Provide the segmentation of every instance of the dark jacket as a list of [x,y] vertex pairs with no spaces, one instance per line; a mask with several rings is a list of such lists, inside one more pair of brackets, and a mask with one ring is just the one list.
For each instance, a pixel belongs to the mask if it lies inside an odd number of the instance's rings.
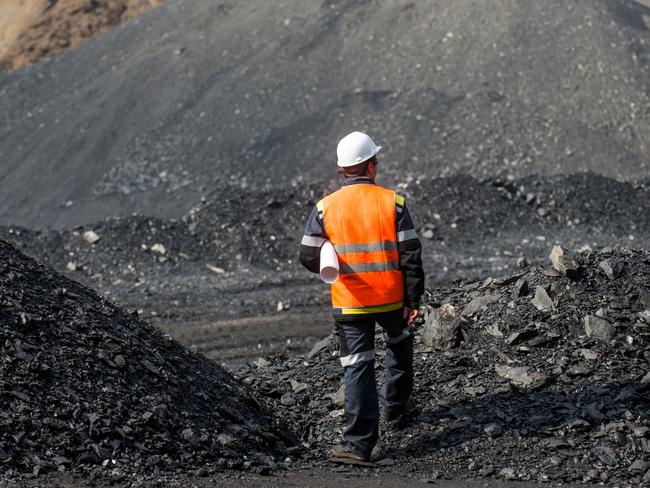
[[[400,268],[404,276],[405,284],[405,293],[404,302],[406,307],[415,308],[419,306],[420,298],[424,291],[424,275],[421,258],[421,245],[416,233],[412,220],[405,201],[401,198],[396,198],[396,228],[398,239],[398,245]],[[322,213],[314,206],[307,222],[301,244],[299,260],[303,266],[313,273],[319,273],[320,261],[320,247],[328,238],[324,228]],[[365,184],[375,184],[366,177],[346,178],[344,185]]]

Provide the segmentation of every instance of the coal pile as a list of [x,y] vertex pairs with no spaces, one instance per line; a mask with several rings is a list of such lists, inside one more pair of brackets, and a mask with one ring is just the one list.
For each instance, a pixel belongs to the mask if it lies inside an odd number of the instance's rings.
[[0,460],[3,464],[2,477],[6,479],[55,471],[81,472],[91,476],[105,475],[118,482],[126,476],[196,471],[201,476],[229,469],[268,471],[275,466],[275,458],[291,445],[291,438],[272,415],[225,370],[201,355],[192,353],[158,330],[101,298],[93,291],[24,256],[0,240],[0,423]]
[[[59,272],[94,289],[122,307],[138,311],[142,318],[163,329],[187,346],[196,345],[202,352],[221,361],[235,354],[252,357],[286,349],[308,351],[309,341],[329,331],[328,296],[318,278],[305,271],[296,260],[305,219],[315,203],[333,188],[310,185],[283,186],[265,190],[243,188],[239,185],[226,185],[208,196],[179,220],[132,215],[63,230],[31,230],[16,226],[0,227],[0,237],[24,253],[54,267]],[[492,178],[483,180],[465,175],[436,178],[421,178],[397,189],[407,200],[423,245],[423,259],[429,286],[443,286],[458,280],[500,275],[546,261],[549,247],[558,242],[575,251],[602,246],[637,246],[647,248],[650,242],[650,193],[647,181],[620,182],[590,172],[566,176],[511,179]],[[305,315],[319,319],[304,327]],[[246,318],[246,334],[238,320]],[[268,323],[276,324],[279,328],[273,333]],[[196,324],[196,331],[186,324]]]
[[650,208],[650,180],[646,179],[633,182],[622,182],[589,172],[547,177],[533,176],[516,179],[491,178],[480,180],[468,175],[458,175],[430,180],[424,178],[405,186],[402,191],[409,199],[416,215],[420,217],[421,234],[428,229],[432,230],[429,239],[453,239],[459,235],[467,241],[469,236],[478,232],[482,238],[502,235],[509,230],[524,227],[531,234],[538,234],[552,229],[554,235],[564,227],[571,233],[602,242],[610,236],[628,236],[642,235],[650,222],[646,209]]
[[[603,482],[608,485],[637,486],[650,481],[650,370],[650,251],[608,248],[572,255],[559,247],[553,247],[550,265],[528,268],[516,274],[430,290],[418,324],[418,343],[416,347],[416,386],[414,406],[399,424],[383,431],[380,452],[392,471],[399,469],[428,479],[494,477],[506,479],[564,482]],[[311,463],[323,463],[329,446],[338,439],[342,425],[342,386],[335,341],[331,337],[316,345],[308,357],[293,359],[279,357],[259,361],[239,374],[289,422],[311,453]],[[382,375],[381,359],[376,372]]]
[[[382,174],[390,185],[463,173],[483,177],[564,174],[589,170],[622,180],[647,176],[648,118],[648,77],[650,9],[630,0],[548,0],[544,2],[437,0],[431,2],[338,0],[329,2],[288,0],[281,3],[215,2],[208,0],[171,0],[50,61],[12,72],[0,72],[0,113],[7,114],[0,125],[0,221],[4,224],[63,228],[135,212],[165,218],[180,218],[215,188],[230,184],[271,190],[287,183],[329,184],[337,176],[322,169],[335,161],[335,142],[353,129],[366,130],[382,145]],[[123,4],[124,0],[100,3]]]
[[[303,271],[296,264],[296,255],[306,218],[316,202],[337,187],[302,184],[280,186],[273,189],[253,189],[237,185],[226,185],[208,195],[179,220],[134,215],[109,219],[66,230],[31,230],[16,226],[0,226],[0,236],[24,252],[101,290],[122,297],[148,287],[172,275],[200,273],[210,276],[209,264],[226,275],[247,268],[293,274]],[[536,263],[545,258],[546,249],[552,240],[564,242],[569,248],[577,249],[586,245],[616,246],[633,243],[644,247],[650,240],[650,185],[648,181],[624,182],[588,172],[556,177],[531,176],[517,179],[477,178],[463,174],[440,178],[420,178],[397,188],[398,192],[406,197],[425,249],[425,264],[435,283],[448,282],[460,276],[479,276],[495,272],[487,266],[473,266],[465,256],[455,256],[465,248],[484,246],[471,252],[472,259],[492,260],[497,252],[505,252],[502,260],[514,265],[519,256]],[[452,273],[442,272],[440,260],[448,261]],[[96,242],[85,239],[87,231],[96,234]]]

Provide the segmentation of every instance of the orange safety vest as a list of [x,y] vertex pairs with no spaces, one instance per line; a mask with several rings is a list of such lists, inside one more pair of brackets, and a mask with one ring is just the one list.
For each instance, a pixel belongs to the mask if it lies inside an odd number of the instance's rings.
[[396,310],[404,306],[404,278],[399,266],[399,259],[395,204],[398,197],[393,191],[373,184],[353,184],[342,188],[318,202],[317,209],[322,216],[326,234],[337,252],[339,263],[339,278],[332,286],[332,304],[335,315],[355,315],[374,314]]

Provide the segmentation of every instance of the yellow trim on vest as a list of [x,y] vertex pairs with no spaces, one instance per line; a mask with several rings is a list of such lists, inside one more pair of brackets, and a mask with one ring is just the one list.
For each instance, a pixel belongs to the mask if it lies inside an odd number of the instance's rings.
[[403,307],[404,302],[403,301],[399,302],[385,305],[365,307],[355,307],[341,308],[339,309],[342,315],[351,315],[372,314],[377,313],[388,312],[396,310]]
[[401,196],[396,193],[395,194],[395,203],[403,207],[405,204],[405,199]]
[[321,200],[316,203],[316,205],[317,211],[322,213],[323,211],[323,200]]

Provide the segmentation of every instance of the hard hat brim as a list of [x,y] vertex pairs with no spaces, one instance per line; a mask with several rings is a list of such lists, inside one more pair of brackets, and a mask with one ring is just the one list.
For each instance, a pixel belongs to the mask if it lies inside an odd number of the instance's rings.
[[349,167],[357,165],[362,163],[366,161],[374,156],[381,150],[382,146],[376,146],[374,151],[369,155],[361,160],[362,161],[344,161],[338,160],[336,164],[340,167]]

